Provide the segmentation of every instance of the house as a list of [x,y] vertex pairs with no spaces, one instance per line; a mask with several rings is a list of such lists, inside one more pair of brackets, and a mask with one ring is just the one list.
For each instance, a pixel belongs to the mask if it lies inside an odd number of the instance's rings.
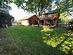
[[[50,25],[49,26],[57,25],[58,20],[59,18],[59,14],[57,13],[43,13],[45,14],[41,14],[43,15],[38,18],[36,15],[34,15],[28,18],[24,19],[21,19],[17,22],[23,25],[27,25],[25,26],[32,25],[39,25],[37,24],[42,25],[48,25],[46,26]],[[39,24],[38,22],[39,20]]]
[[45,25],[49,25],[49,26],[53,25],[57,25],[59,17],[59,13],[55,12],[56,13],[50,12],[52,13],[46,13],[42,14],[42,15],[39,20],[40,20],[40,24]]
[[19,23],[26,26],[30,25],[34,25],[38,24],[38,17],[35,15],[34,15],[30,17],[25,19],[21,19],[18,21],[16,22]]

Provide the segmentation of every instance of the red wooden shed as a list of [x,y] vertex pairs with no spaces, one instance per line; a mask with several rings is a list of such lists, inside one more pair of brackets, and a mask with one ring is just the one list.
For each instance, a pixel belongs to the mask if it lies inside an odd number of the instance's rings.
[[25,19],[20,19],[19,22],[20,23],[23,25],[34,25],[38,24],[38,17],[35,15],[34,15],[30,17]]

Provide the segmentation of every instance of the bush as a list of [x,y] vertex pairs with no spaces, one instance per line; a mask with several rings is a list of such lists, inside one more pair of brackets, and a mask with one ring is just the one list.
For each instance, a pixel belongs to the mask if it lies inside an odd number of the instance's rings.
[[0,27],[3,28],[10,26],[12,26],[12,22],[14,21],[14,17],[13,17],[8,13],[3,10],[2,12],[0,9]]

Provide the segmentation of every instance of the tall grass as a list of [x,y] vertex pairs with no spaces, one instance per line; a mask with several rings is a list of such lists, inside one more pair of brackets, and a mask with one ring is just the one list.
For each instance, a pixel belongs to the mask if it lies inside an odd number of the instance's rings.
[[73,39],[72,36],[69,35],[64,29],[60,28],[55,28],[51,29],[47,28],[39,27],[25,26],[27,27],[23,26],[13,26],[15,27],[5,28],[7,29],[2,29],[0,32],[0,39],[2,39],[2,41],[0,41],[0,49],[2,49],[0,52],[1,55],[6,55],[4,54],[9,55],[67,55],[72,54]]

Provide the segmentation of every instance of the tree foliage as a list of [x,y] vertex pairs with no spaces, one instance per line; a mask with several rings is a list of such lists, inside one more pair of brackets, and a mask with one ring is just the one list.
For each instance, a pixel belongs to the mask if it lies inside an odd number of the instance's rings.
[[38,12],[42,12],[44,8],[47,8],[50,3],[50,0],[28,0],[26,3],[26,9],[30,11],[32,11],[36,13]]
[[[53,1],[57,1],[56,2],[55,4],[59,7],[56,8],[59,8],[61,12],[68,11],[69,9],[69,8],[73,7],[73,0],[0,0],[0,5],[1,7],[2,3],[6,2],[7,3],[11,3],[12,2],[16,4],[17,5],[19,6],[17,7],[21,7],[25,9],[26,10],[30,11],[31,12],[36,12],[44,10],[42,9],[47,9],[48,5],[49,7]],[[25,4],[27,6],[24,6],[24,2]]]

